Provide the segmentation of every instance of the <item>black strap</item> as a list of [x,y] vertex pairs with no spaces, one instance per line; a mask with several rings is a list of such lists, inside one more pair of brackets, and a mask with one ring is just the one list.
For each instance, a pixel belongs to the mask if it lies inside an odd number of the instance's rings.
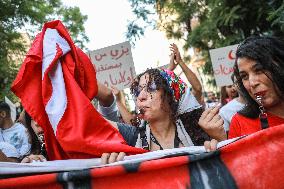
[[[174,148],[178,148],[181,141],[180,140],[178,137],[177,130],[175,133],[174,144]],[[151,141],[152,141],[160,147],[160,150],[163,150],[163,148],[158,141],[151,132],[150,135],[150,137]]]
[[265,111],[262,101],[262,97],[263,96],[260,95],[256,96],[256,100],[259,106],[260,113],[259,116],[261,124],[261,128],[264,129],[268,128],[269,126],[268,122],[267,115],[265,112]]
[[160,150],[163,150],[163,148],[158,141],[151,132],[150,135],[150,137],[151,141],[152,141],[160,147]]
[[147,141],[146,130],[146,126],[142,126],[144,127],[138,127],[139,132],[140,134],[140,138],[142,142],[142,148],[146,150],[150,150],[149,147],[149,145]]
[[261,128],[264,129],[268,128],[269,126],[268,122],[267,115],[266,113],[261,113],[259,116],[261,124]]
[[180,139],[179,139],[177,131],[176,131],[175,135],[174,144],[174,148],[179,148],[179,144],[181,143]]

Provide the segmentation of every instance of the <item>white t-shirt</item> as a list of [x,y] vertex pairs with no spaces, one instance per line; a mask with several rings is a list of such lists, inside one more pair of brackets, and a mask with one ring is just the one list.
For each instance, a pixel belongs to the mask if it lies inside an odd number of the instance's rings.
[[0,150],[8,157],[20,158],[20,155],[15,147],[10,144],[6,142],[0,142]]
[[3,141],[8,143],[15,147],[17,151],[20,155],[22,157],[30,153],[31,148],[31,144],[29,142],[29,135],[27,130],[24,125],[23,125],[20,123],[15,123],[11,128],[5,129],[1,129],[1,133],[3,137]]
[[227,133],[229,130],[230,123],[233,116],[246,105],[244,104],[243,104],[238,101],[237,102],[237,98],[235,98],[222,107],[219,111],[219,115],[221,116],[224,121],[224,128]]
[[[1,132],[0,133],[0,142],[4,142],[3,135],[2,137],[2,132]],[[0,128],[0,132],[1,130]]]
[[212,102],[214,101],[210,102],[206,102],[205,105],[205,109],[211,108],[216,106],[220,103],[218,101]]

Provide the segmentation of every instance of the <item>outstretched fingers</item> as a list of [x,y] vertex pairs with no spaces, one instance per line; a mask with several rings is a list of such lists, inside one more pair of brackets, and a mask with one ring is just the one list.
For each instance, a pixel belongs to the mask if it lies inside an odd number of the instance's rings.
[[219,112],[220,106],[218,105],[212,108],[207,109],[208,111],[208,112],[205,119],[208,121],[211,121],[216,115],[217,117]]

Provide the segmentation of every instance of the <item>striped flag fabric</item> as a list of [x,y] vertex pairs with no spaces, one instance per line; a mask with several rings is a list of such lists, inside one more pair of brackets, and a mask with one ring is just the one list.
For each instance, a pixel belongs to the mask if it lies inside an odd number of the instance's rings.
[[41,32],[37,35],[12,85],[11,89],[21,100],[23,107],[31,116],[44,130],[45,142],[49,160],[88,158],[98,157],[105,152],[126,152],[132,154],[144,152],[144,150],[128,146],[119,132],[110,125],[97,111],[91,103],[91,101],[98,92],[98,88],[95,69],[88,57],[82,50],[75,46],[67,30],[59,20],[45,23]]

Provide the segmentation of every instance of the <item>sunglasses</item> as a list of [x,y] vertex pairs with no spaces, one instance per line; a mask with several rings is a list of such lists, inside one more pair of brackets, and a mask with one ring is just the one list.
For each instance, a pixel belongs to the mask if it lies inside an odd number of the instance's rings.
[[156,91],[157,91],[157,87],[155,83],[153,82],[150,83],[152,84],[147,84],[143,86],[140,86],[140,85],[134,88],[133,91],[133,95],[137,98],[144,89],[147,91],[145,92],[152,93]]

